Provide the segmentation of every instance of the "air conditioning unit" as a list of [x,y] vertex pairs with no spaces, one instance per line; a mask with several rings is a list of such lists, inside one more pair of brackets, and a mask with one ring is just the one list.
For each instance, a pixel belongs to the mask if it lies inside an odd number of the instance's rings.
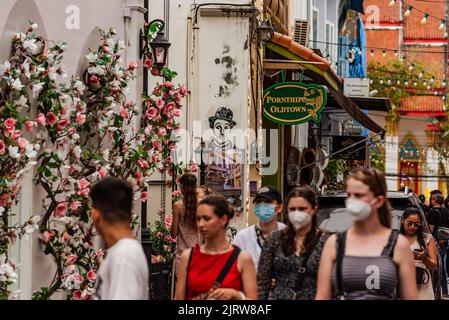
[[294,41],[302,45],[307,47],[308,46],[309,36],[309,28],[310,30],[309,24],[307,20],[303,20],[297,19],[295,21],[294,34],[293,39],[294,37]]

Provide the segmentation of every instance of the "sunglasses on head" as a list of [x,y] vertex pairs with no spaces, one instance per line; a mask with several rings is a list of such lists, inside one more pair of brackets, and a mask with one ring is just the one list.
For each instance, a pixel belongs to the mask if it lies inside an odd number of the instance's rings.
[[405,221],[405,224],[409,227],[413,226],[417,228],[418,228],[422,225],[420,223],[411,221]]

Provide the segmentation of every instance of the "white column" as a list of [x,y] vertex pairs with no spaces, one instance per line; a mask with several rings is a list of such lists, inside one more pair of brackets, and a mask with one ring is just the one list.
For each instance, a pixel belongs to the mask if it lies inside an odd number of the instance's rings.
[[[424,173],[428,176],[437,176],[438,174],[438,168],[439,164],[438,157],[438,152],[433,148],[429,148],[427,155],[426,162],[426,173]],[[431,191],[434,190],[438,189],[438,178],[436,177],[434,178],[426,178],[425,181],[425,185],[423,189],[429,188]]]
[[[386,139],[385,158],[386,156],[385,163],[385,172],[390,175],[397,175],[399,172],[398,163],[399,151],[398,136],[387,136]],[[398,191],[398,184],[397,182],[399,178],[398,176],[386,176],[387,187],[388,191]]]

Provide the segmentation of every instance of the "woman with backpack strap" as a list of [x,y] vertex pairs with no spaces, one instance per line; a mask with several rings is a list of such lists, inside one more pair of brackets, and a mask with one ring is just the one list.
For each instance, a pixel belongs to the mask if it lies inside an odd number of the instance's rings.
[[[329,235],[322,233],[318,228],[317,213],[318,207],[316,193],[309,187],[295,187],[288,195],[285,202],[288,218],[286,228],[276,232],[268,239],[263,247],[258,269],[258,282],[259,300],[314,300],[316,292],[316,279],[322,248]],[[275,280],[273,287],[271,279]]]
[[181,256],[178,278],[175,296],[175,300],[232,300],[257,299],[256,273],[251,256],[246,251],[242,251],[236,246],[232,245],[226,235],[226,229],[233,214],[226,199],[221,196],[208,196],[199,203],[196,214],[198,230],[204,239],[204,244],[184,251]]
[[387,189],[384,174],[377,169],[365,168],[355,168],[346,180],[347,197],[346,202],[346,211],[353,217],[354,223],[347,231],[333,235],[329,238],[324,247],[319,268],[316,300],[338,299],[359,300],[382,300],[395,299],[414,300],[418,298],[416,281],[409,281],[415,278],[415,268],[408,240],[396,230],[391,230],[391,213],[387,198]]

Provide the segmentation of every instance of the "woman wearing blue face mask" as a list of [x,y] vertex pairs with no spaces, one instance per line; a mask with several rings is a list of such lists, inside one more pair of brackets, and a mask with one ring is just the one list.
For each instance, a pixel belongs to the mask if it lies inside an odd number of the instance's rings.
[[265,241],[273,232],[284,229],[285,225],[277,221],[276,216],[283,211],[281,194],[274,187],[261,187],[258,191],[253,201],[255,205],[254,209],[254,213],[259,220],[259,224],[250,226],[239,231],[236,235],[233,241],[233,244],[250,253],[257,271],[257,268],[262,248]]
[[[316,280],[322,247],[329,236],[319,231],[317,217],[317,198],[315,192],[309,187],[296,187],[288,194],[285,205],[288,215],[287,228],[281,231],[275,232],[267,241],[262,251],[258,271],[258,287],[259,299],[264,300],[268,299],[279,300],[314,300],[316,292]],[[271,283],[274,278],[274,287]]]
[[384,174],[377,169],[357,168],[351,172],[346,181],[346,211],[353,217],[354,223],[347,231],[331,236],[326,243],[322,255],[318,274],[317,299],[322,300],[337,299],[360,300],[388,300],[395,299],[414,300],[418,298],[416,282],[409,279],[415,279],[415,268],[408,240],[396,230],[391,230],[391,213],[387,198],[387,189]]

